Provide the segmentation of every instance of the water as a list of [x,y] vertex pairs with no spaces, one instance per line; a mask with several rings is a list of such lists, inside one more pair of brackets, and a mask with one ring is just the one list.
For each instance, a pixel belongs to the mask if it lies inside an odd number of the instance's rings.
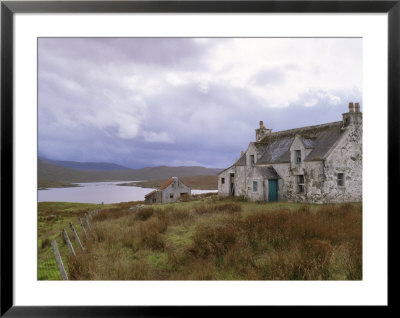
[[[120,181],[116,182],[107,182],[85,183],[76,183],[80,187],[60,188],[50,188],[46,190],[38,190],[38,202],[48,201],[69,202],[90,203],[94,203],[98,204],[102,202],[107,203],[115,203],[133,201],[143,201],[145,195],[154,190],[153,188],[145,188],[130,186],[118,186],[117,184],[130,182],[134,181]],[[217,192],[217,190],[200,190],[192,189],[191,194],[198,194],[210,192]]]

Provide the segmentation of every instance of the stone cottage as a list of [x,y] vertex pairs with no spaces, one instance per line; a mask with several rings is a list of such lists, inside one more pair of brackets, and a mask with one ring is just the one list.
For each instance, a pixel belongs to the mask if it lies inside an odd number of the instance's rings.
[[220,173],[218,177],[218,192],[220,196],[243,196],[253,201],[281,201],[319,203],[338,202],[355,202],[362,201],[362,116],[359,103],[349,103],[349,111],[342,114],[342,121],[275,132],[265,127],[261,120],[256,131],[256,142],[250,142],[248,147],[234,164]]
[[148,204],[161,203],[165,203],[176,202],[177,200],[186,198],[191,195],[191,189],[188,187],[180,180],[176,177],[172,177],[163,184],[160,188],[149,193],[145,197],[145,203]]

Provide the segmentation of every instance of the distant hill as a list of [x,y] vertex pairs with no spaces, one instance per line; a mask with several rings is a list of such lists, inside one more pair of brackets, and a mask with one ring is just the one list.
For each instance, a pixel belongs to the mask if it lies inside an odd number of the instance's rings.
[[46,180],[46,181],[69,182],[82,182],[109,181],[102,176],[92,171],[86,171],[57,166],[53,164],[38,159],[38,177],[39,181]]
[[166,166],[152,167],[147,167],[139,169],[109,170],[90,170],[74,169],[57,165],[38,159],[38,176],[39,182],[44,179],[48,181],[67,182],[74,182],[78,183],[83,182],[119,181],[135,181],[154,180],[167,179],[173,176],[179,177],[207,175],[216,175],[223,169],[207,168],[198,166],[186,167],[170,167]]
[[67,161],[63,161],[45,158],[43,157],[39,157],[39,159],[45,162],[53,164],[57,166],[75,169],[80,170],[126,170],[131,168],[112,163],[94,162],[85,162]]

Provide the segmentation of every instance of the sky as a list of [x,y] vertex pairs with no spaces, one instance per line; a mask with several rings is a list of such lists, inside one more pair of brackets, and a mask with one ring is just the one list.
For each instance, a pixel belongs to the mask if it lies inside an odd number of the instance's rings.
[[358,38],[38,38],[38,156],[59,160],[110,162],[134,168],[164,165],[171,166],[201,166],[213,168],[226,168],[233,163],[255,138],[255,131],[261,119],[267,128],[277,131],[342,120],[341,114],[348,111],[348,102],[360,102],[362,112],[362,39]]

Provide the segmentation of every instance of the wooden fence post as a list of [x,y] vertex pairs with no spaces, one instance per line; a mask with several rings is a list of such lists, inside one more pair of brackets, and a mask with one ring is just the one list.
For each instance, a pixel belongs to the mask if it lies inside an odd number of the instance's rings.
[[87,213],[85,213],[85,219],[89,230],[91,230],[91,225],[90,227],[89,219]]
[[63,229],[63,236],[66,243],[68,247],[73,255],[74,256],[76,256],[74,249],[69,238],[67,233],[65,229]]
[[68,277],[64,267],[57,245],[56,240],[53,240],[51,243],[54,253],[56,260],[61,276],[63,280],[68,280]]
[[78,235],[71,221],[69,224],[71,229],[73,232],[76,240],[79,246],[82,251],[83,253],[84,251],[84,249],[82,245]]
[[85,229],[81,218],[79,218],[80,223],[81,227],[86,239],[88,238],[87,234]]

